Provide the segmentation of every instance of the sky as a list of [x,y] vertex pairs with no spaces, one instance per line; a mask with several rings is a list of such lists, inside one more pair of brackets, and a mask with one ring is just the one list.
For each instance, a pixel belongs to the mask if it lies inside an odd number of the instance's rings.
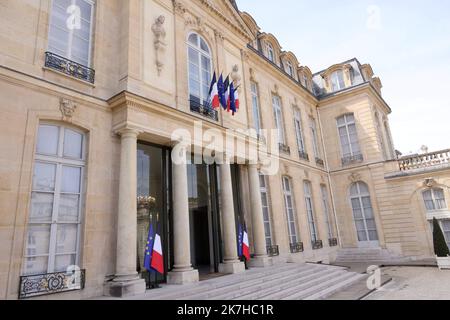
[[431,151],[450,149],[450,1],[446,0],[336,0],[237,0],[239,9],[250,13],[264,32],[271,33],[278,39],[284,50],[294,52],[301,64],[310,67],[313,73],[320,71],[332,65],[356,57],[363,64],[370,63],[376,76],[380,77],[383,85],[382,93],[384,98],[391,108],[390,123],[395,147],[404,154],[417,153],[424,144]]

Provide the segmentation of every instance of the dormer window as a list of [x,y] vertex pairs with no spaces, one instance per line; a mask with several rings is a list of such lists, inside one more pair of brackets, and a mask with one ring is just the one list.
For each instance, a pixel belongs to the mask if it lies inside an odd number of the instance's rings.
[[331,76],[331,82],[332,90],[333,92],[341,90],[345,88],[344,74],[342,70],[337,70],[339,71],[335,71]]
[[289,61],[287,61],[286,66],[287,64],[287,69],[286,71],[292,78],[294,74],[294,71],[292,63]]
[[275,62],[275,57],[274,50],[271,44],[269,43],[267,43],[267,57],[270,61]]

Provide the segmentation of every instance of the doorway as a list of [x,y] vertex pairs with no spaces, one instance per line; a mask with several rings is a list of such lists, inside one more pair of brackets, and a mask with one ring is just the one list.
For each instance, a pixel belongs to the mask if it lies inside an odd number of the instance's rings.
[[220,248],[221,238],[218,204],[217,179],[215,171],[215,165],[197,164],[187,164],[188,180],[189,206],[190,221],[191,261],[194,268],[198,269],[201,278],[213,274],[218,273],[219,265],[222,256]]

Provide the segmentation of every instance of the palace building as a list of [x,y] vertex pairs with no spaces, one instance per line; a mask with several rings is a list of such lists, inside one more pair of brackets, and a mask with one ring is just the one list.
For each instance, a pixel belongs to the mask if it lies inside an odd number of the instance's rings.
[[[54,298],[84,299],[106,295],[119,297],[142,294],[153,276],[159,282],[179,285],[198,281],[212,273],[230,274],[247,272],[238,254],[239,230],[244,223],[248,231],[251,255],[248,267],[257,268],[289,262],[312,262],[331,263],[356,257],[400,261],[434,258],[431,219],[437,217],[450,245],[450,150],[403,157],[395,150],[388,119],[391,109],[382,96],[382,84],[370,66],[354,58],[314,73],[291,52],[284,50],[274,35],[262,31],[249,13],[240,11],[233,0],[2,0],[0,4],[0,244],[0,299],[16,299],[55,293]],[[275,173],[267,174],[243,152],[230,157],[225,146],[221,153],[228,161],[220,164],[190,161],[181,165],[172,161],[172,152],[176,147],[189,159],[203,154],[201,140],[182,146],[172,139],[173,132],[181,129],[195,137],[195,129],[200,120],[203,128],[224,134],[232,128],[236,138],[248,146],[269,144],[262,134],[245,134],[246,130],[277,130],[276,152],[272,154],[279,167]],[[237,88],[241,104],[235,116],[225,110],[211,108],[208,101],[213,73],[226,75]],[[144,264],[150,226],[161,237],[165,271],[163,275],[148,274]],[[67,275],[76,270],[76,280]]]

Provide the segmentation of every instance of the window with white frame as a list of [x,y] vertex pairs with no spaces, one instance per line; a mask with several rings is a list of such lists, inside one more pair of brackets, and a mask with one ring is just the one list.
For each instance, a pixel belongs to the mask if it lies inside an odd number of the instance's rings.
[[299,109],[298,108],[294,108],[294,124],[296,133],[297,143],[300,152],[302,153],[306,153],[306,149],[304,137],[302,124],[301,113]]
[[274,113],[276,127],[278,134],[278,141],[279,143],[284,145],[286,141],[285,138],[284,124],[281,106],[281,102],[280,97],[276,96],[273,96],[272,98]]
[[270,247],[273,245],[272,236],[271,222],[270,213],[269,192],[268,189],[267,180],[265,176],[260,173],[259,178],[260,176],[260,188],[262,203],[263,214],[265,234],[266,243],[266,247]]
[[334,237],[333,227],[331,222],[329,204],[328,191],[326,186],[325,185],[321,185],[321,192],[323,209],[325,221],[327,226],[328,234],[328,239],[333,239]]
[[447,208],[444,191],[442,188],[433,188],[431,189],[425,190],[423,193],[423,198],[427,211],[445,210]]
[[286,213],[288,226],[289,238],[291,244],[295,244],[299,242],[299,239],[297,231],[296,220],[296,216],[295,218],[296,212],[294,206],[294,201],[291,182],[290,178],[286,177],[283,177],[283,188],[285,204]]
[[318,234],[315,219],[314,208],[312,194],[312,190],[311,183],[308,181],[304,181],[304,193],[306,206],[306,210],[307,214],[311,241],[314,242],[318,241]]
[[444,235],[446,239],[447,244],[449,247],[450,249],[450,220],[441,220],[440,223],[441,223],[441,227],[443,231]]
[[53,0],[52,5],[48,38],[48,51],[88,67],[91,66],[92,40],[94,17],[94,10],[95,0]]
[[267,55],[268,55],[267,57],[270,61],[275,62],[275,55],[273,47],[270,43],[267,43]]
[[352,185],[350,189],[350,198],[352,206],[354,219],[357,232],[358,240],[361,242],[377,242],[379,238],[372,206],[371,201],[370,193],[367,184],[361,182],[357,182]]
[[331,74],[331,80],[332,90],[333,92],[341,90],[345,88],[344,74],[342,70],[338,70]]
[[377,133],[379,142],[383,157],[385,159],[387,158],[386,147],[384,141],[384,139],[378,113],[375,113],[375,120]]
[[347,114],[337,119],[337,123],[339,134],[341,144],[342,154],[344,158],[357,156],[361,154],[356,127],[355,119],[354,114]]
[[77,130],[52,124],[43,124],[39,126],[35,157],[30,209],[28,222],[27,239],[23,272],[26,275],[39,274],[66,271],[67,267],[79,264],[79,239],[80,235],[83,188],[83,178],[85,166],[85,135]]
[[311,117],[310,118],[310,127],[313,145],[314,153],[315,157],[319,159],[321,158],[320,147],[319,148],[318,135],[317,128],[315,119]]
[[287,69],[286,71],[292,78],[294,74],[294,69],[292,63],[289,61],[287,61],[286,63],[287,65]]
[[190,101],[206,106],[208,105],[210,84],[211,80],[211,73],[212,67],[211,52],[205,40],[199,35],[195,33],[191,33],[188,38],[188,59],[189,89]]
[[254,127],[258,134],[260,133],[261,127],[261,120],[260,113],[259,98],[258,87],[256,83],[255,82],[251,82],[251,87],[252,105],[253,119]]

